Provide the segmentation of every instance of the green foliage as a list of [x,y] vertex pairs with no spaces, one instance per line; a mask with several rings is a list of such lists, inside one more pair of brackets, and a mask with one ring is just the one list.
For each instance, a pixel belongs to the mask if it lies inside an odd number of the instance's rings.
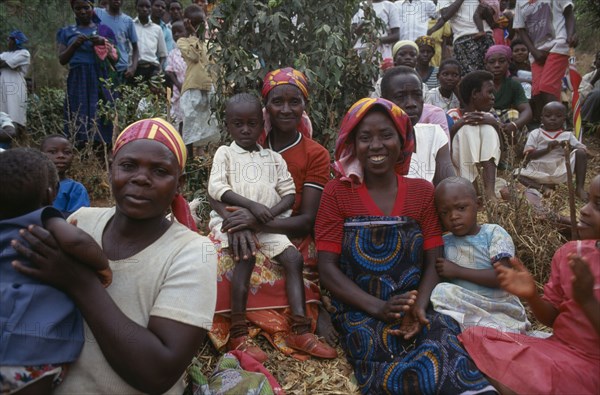
[[71,10],[69,1],[61,0],[6,0],[0,2],[0,14],[2,22],[0,26],[0,52],[4,50],[5,39],[10,31],[17,29],[23,31],[29,40],[25,47],[30,51],[32,60],[30,68],[29,75],[38,87],[60,87],[64,85],[64,78],[67,70],[58,63],[56,50],[55,37],[59,28],[74,23],[74,18]]
[[109,101],[101,100],[98,103],[98,109],[97,113],[99,117],[112,120],[114,125],[113,140],[117,137],[118,132],[123,129],[128,125],[140,119],[149,118],[160,117],[170,121],[167,111],[167,105],[166,96],[163,96],[164,90],[162,87],[164,81],[161,76],[154,76],[149,83],[142,81],[142,77],[136,77],[136,82],[133,84],[121,84],[116,86],[110,81],[102,80],[109,91],[113,92],[113,100]]
[[27,114],[27,123],[29,138],[35,142],[39,141],[45,136],[53,134],[62,133],[63,129],[63,110],[65,97],[65,93],[62,89],[48,88],[40,88],[39,93],[28,97]]
[[325,146],[331,148],[339,121],[352,103],[367,94],[378,74],[378,69],[374,62],[362,60],[352,48],[354,41],[351,30],[351,17],[358,9],[358,1],[331,2],[316,0],[282,0],[256,1],[222,0],[209,21],[212,29],[217,29],[211,53],[220,67],[221,73],[216,87],[220,110],[226,98],[237,92],[260,91],[260,85],[267,72],[282,67],[293,67],[304,72],[310,81],[310,105],[308,112],[313,123],[315,134]]
[[596,52],[600,47],[598,40],[598,33],[597,28],[600,24],[600,1],[596,0],[574,0],[576,17],[576,27],[577,33],[580,39],[580,44],[579,49]]

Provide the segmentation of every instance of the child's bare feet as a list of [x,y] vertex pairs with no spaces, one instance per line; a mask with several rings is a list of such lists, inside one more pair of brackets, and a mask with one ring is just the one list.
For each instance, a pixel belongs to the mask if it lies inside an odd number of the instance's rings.
[[324,306],[319,306],[319,313],[317,321],[316,331],[317,335],[321,337],[330,345],[334,347],[338,344],[338,334],[333,326],[329,312],[325,308]]

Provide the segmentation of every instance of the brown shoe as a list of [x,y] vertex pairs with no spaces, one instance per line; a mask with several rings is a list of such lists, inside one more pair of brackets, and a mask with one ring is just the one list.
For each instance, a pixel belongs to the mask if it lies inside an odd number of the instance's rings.
[[316,357],[327,359],[333,359],[338,357],[337,351],[326,343],[322,341],[315,335],[311,333],[298,334],[290,333],[286,339],[286,343],[289,347],[306,353]]
[[268,359],[268,355],[257,346],[253,340],[247,336],[242,336],[234,338],[230,338],[227,344],[228,350],[239,350],[244,352],[251,356],[260,363],[264,363]]

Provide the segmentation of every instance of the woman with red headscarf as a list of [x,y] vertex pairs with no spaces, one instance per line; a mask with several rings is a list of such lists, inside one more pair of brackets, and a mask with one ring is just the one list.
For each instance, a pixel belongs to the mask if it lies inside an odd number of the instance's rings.
[[[31,248],[18,243],[14,248],[28,258],[35,266],[14,265],[16,269],[64,291],[76,304],[84,318],[86,339],[79,359],[72,364],[64,381],[54,393],[76,394],[156,393],[183,394],[183,374],[202,343],[207,330],[211,328],[216,296],[216,254],[210,241],[189,229],[191,217],[178,192],[182,186],[186,155],[185,146],[178,132],[164,120],[156,118],[138,121],[127,127],[116,140],[109,177],[116,205],[112,208],[82,208],[70,217],[84,231],[88,232],[103,249],[113,272],[113,282],[106,290],[97,279],[95,273],[62,251],[48,232],[39,226],[29,227],[23,236]],[[169,208],[176,220],[166,218]]]
[[444,254],[441,229],[434,205],[432,184],[424,180],[406,178],[414,145],[414,135],[409,116],[387,99],[360,99],[351,107],[343,120],[336,145],[334,167],[338,177],[328,183],[324,191],[315,226],[320,276],[323,286],[332,293],[334,312],[332,317],[362,393],[470,393],[475,394],[494,390],[460,346],[456,337],[460,331],[456,322],[428,308],[431,291],[439,280],[435,267],[436,259]]
[[[313,227],[323,188],[329,178],[329,154],[327,150],[311,139],[312,127],[305,110],[308,104],[308,81],[304,74],[292,68],[285,68],[269,72],[264,79],[262,94],[264,105],[265,130],[259,141],[260,144],[281,154],[294,181],[296,197],[291,217],[275,219],[262,225],[248,210],[237,207],[226,207],[211,201],[213,207],[224,220],[222,231],[229,232],[231,251],[221,248],[219,242],[215,240],[219,256],[217,312],[213,329],[209,335],[217,348],[238,348],[264,357],[263,352],[253,343],[251,337],[261,331],[275,347],[284,353],[302,360],[312,356],[335,358],[336,353],[313,334],[318,320],[323,316],[319,314],[319,289],[315,282],[317,278],[313,231]],[[254,232],[286,234],[303,255],[304,263],[306,310],[306,320],[291,315],[286,294],[286,284],[282,269],[255,249]],[[249,334],[239,341],[239,336],[231,337],[230,296],[232,272],[235,266],[234,256],[245,255],[250,251],[256,254],[256,261],[248,295],[246,317],[250,325]],[[288,333],[311,328],[305,344],[289,343]]]

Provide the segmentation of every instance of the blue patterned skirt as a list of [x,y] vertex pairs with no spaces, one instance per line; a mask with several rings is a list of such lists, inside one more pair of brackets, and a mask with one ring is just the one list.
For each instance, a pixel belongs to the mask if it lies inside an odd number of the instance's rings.
[[111,122],[98,117],[97,112],[98,101],[102,99],[106,102],[112,102],[112,98],[107,89],[104,88],[100,78],[108,78],[108,74],[103,72],[99,64],[95,63],[93,64],[77,64],[70,68],[67,80],[67,96],[65,100],[64,111],[64,133],[68,136],[75,134],[77,141],[104,141],[110,145],[112,141],[112,131],[113,127]]
[[[486,392],[493,389],[462,347],[457,339],[460,329],[457,323],[451,318],[429,310],[427,314],[430,324],[411,340],[388,334],[390,329],[399,329],[401,320],[391,323],[384,322],[333,299],[334,309],[333,320],[340,334],[341,343],[354,370],[359,387],[364,394],[457,394],[468,392],[473,394]],[[423,264],[423,236],[417,222],[407,217],[355,217],[345,220],[344,235],[340,265],[341,270],[364,291],[383,300],[418,288]]]

